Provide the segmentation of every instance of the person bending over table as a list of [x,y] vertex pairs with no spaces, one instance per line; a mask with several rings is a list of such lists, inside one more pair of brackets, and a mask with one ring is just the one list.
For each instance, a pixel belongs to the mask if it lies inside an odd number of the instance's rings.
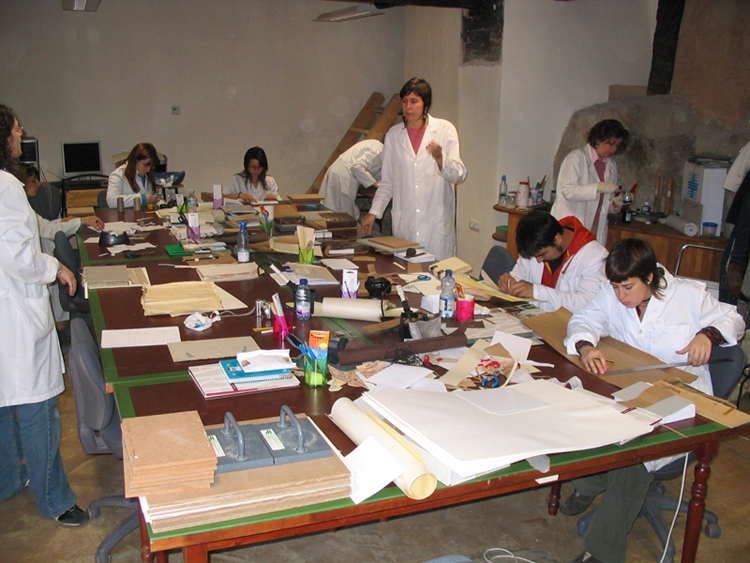
[[428,112],[431,104],[432,94],[430,85],[423,79],[415,77],[408,81],[400,91],[404,123],[393,126],[386,135],[383,152],[382,176],[369,213],[362,218],[362,228],[365,235],[370,235],[376,218],[381,218],[390,200],[393,199],[392,218],[394,235],[421,244],[439,260],[454,256],[456,243],[455,220],[455,195],[454,185],[464,181],[467,172],[460,156],[458,133],[449,121],[432,117]]
[[[654,251],[646,242],[636,239],[622,239],[613,246],[606,261],[605,272],[609,281],[589,304],[570,319],[565,342],[568,354],[579,354],[586,369],[593,374],[605,374],[609,368],[604,353],[596,347],[601,336],[608,335],[656,357],[666,363],[688,361],[691,365],[683,369],[699,376],[692,386],[710,394],[712,387],[707,365],[713,345],[735,345],[744,333],[744,322],[735,307],[719,302],[706,291],[705,284],[696,281],[675,278],[657,263]],[[560,505],[562,514],[575,515],[585,511],[596,496],[606,490],[606,495],[597,509],[584,537],[584,551],[574,562],[598,563],[624,563],[628,534],[645,501],[652,478],[649,472],[670,463],[673,458],[623,468],[573,481],[576,491]]]
[[23,130],[11,108],[0,104],[0,315],[4,321],[0,343],[0,489],[0,502],[8,499],[30,485],[40,515],[67,526],[80,526],[88,521],[88,515],[78,507],[63,467],[60,452],[61,425],[56,396],[64,390],[63,359],[55,330],[47,286],[57,278],[68,287],[71,296],[75,293],[76,279],[73,273],[52,257],[41,252],[37,220],[19,180],[11,173],[18,164]]
[[134,200],[140,197],[143,206],[161,201],[155,194],[156,179],[154,171],[159,159],[157,152],[153,145],[149,143],[139,143],[133,147],[125,163],[119,167],[109,176],[107,194],[107,205],[111,208],[117,208],[117,197],[123,197],[124,207],[134,207]]
[[561,164],[556,188],[557,196],[551,209],[552,215],[559,219],[574,215],[588,229],[595,233],[597,241],[602,245],[606,244],[608,227],[607,216],[608,212],[618,212],[622,206],[622,198],[612,196],[617,189],[618,175],[617,166],[612,157],[625,151],[630,134],[618,120],[607,119],[594,125],[588,135],[587,146],[570,152]]
[[328,208],[338,212],[346,212],[356,219],[360,217],[360,211],[356,204],[356,198],[360,184],[366,188],[373,187],[378,188],[382,161],[383,144],[379,140],[372,139],[359,142],[343,153],[327,170],[320,188],[319,194],[324,197],[324,205]]
[[279,201],[279,189],[274,178],[267,175],[268,163],[265,151],[260,147],[252,147],[246,151],[243,162],[243,171],[234,175],[224,193],[225,197],[232,199],[238,199],[245,203],[254,203],[260,201]]
[[540,308],[551,312],[563,307],[574,313],[580,310],[595,296],[606,281],[604,270],[604,262],[607,256],[607,250],[596,241],[594,234],[588,230],[574,217],[566,217],[559,221],[550,214],[542,211],[533,211],[520,218],[516,234],[519,258],[511,272],[501,275],[497,283],[501,290],[513,296],[538,300]]

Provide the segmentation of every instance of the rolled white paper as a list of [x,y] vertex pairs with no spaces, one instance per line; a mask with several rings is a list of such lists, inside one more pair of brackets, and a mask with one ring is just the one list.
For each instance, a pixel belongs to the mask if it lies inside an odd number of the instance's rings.
[[321,303],[315,303],[314,316],[332,317],[373,322],[380,322],[383,315],[383,307],[382,300],[376,299],[351,299],[335,298],[325,297]]
[[666,219],[666,225],[688,236],[696,236],[698,233],[698,226],[694,223],[688,221],[676,215],[669,215]]
[[334,422],[354,443],[358,445],[365,441],[368,437],[372,437],[390,453],[406,471],[393,481],[409,498],[420,500],[428,497],[435,491],[437,484],[437,478],[394,437],[385,430],[372,418],[353,403],[350,399],[342,398],[334,403],[331,412],[331,417]]

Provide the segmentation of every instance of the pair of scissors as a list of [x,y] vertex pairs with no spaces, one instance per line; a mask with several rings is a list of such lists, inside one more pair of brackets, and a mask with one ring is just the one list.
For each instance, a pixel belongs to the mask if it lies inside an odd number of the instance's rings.
[[493,388],[497,388],[500,383],[499,376],[494,375],[492,376],[488,376],[483,379],[480,384],[482,387]]

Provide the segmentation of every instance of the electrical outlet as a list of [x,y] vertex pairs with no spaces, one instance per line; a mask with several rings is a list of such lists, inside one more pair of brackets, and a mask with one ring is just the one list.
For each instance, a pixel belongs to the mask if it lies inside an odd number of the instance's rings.
[[171,114],[174,115],[180,115],[180,107],[178,106],[171,106]]
[[477,232],[480,232],[480,225],[478,221],[474,219],[470,219],[469,224],[470,230]]

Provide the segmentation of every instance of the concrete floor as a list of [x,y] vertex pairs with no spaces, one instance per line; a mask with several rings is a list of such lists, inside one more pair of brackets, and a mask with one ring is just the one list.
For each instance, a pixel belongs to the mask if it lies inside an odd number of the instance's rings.
[[[462,554],[479,563],[488,548],[504,548],[537,563],[566,563],[581,552],[581,543],[575,532],[576,518],[563,516],[551,517],[546,514],[547,487],[536,490],[400,518],[342,529],[334,533],[327,532],[214,553],[210,561],[229,563],[342,563],[359,562],[416,563],[447,554]],[[55,561],[59,563],[93,563],[97,545],[128,512],[122,509],[103,509],[102,516],[80,529],[70,529],[39,517],[29,488],[0,505],[0,561],[16,563]],[[698,557],[700,562],[729,563],[749,561],[750,545],[747,524],[750,517],[750,440],[737,438],[722,444],[719,455],[713,464],[707,506],[719,514],[723,535],[718,539],[701,538]],[[62,453],[69,479],[79,498],[79,505],[85,508],[92,498],[122,493],[122,463],[111,456],[90,456],[83,452],[77,437],[72,392],[69,387],[60,399],[63,428]],[[650,563],[658,560],[660,553],[657,539],[645,519],[638,519],[629,538],[628,563]],[[113,550],[112,563],[140,562],[138,533],[133,533]],[[675,527],[679,554],[684,523],[682,518]],[[170,556],[170,563],[181,563],[182,554],[174,551]],[[679,482],[669,482],[672,495],[679,493]],[[562,488],[564,497],[573,490],[567,485]],[[746,398],[743,410],[750,408],[750,398]]]

